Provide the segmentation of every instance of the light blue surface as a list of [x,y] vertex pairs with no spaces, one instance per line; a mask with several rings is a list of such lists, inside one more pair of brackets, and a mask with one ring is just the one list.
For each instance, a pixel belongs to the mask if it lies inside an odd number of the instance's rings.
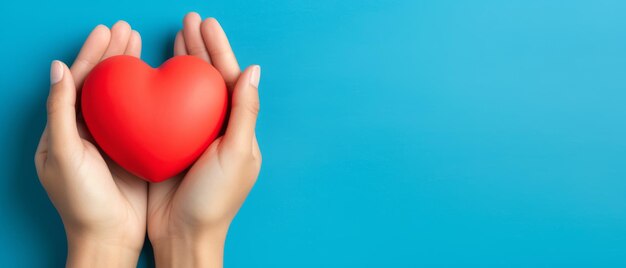
[[[155,67],[168,57],[183,15],[191,10],[220,19],[243,66],[258,62],[264,68],[261,83],[262,112],[257,129],[265,160],[260,179],[230,229],[225,255],[226,267],[626,267],[626,15],[625,1],[356,1],[264,1],[89,1],[3,2],[1,7],[0,128],[0,267],[37,267],[62,266],[67,246],[61,221],[36,178],[32,158],[45,118],[49,62],[57,58],[71,62],[89,31],[98,23],[110,25],[123,18],[142,34],[144,43],[143,58]],[[152,267],[149,253],[143,254],[140,267]]]

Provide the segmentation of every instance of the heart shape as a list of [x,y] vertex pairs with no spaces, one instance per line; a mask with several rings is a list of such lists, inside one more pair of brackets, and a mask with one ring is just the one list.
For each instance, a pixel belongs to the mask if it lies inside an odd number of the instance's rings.
[[81,104],[83,116],[89,131],[100,148],[115,162],[130,172],[151,182],[159,182],[172,177],[189,167],[206,149],[220,132],[226,115],[228,103],[228,95],[225,83],[219,72],[210,64],[198,58],[190,56],[179,56],[169,59],[158,68],[153,68],[138,58],[122,55],[109,58],[99,63],[90,73],[86,79],[82,88]]

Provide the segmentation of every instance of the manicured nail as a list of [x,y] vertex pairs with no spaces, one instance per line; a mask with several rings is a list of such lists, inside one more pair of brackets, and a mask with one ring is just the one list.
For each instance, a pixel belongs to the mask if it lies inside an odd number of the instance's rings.
[[59,82],[63,77],[64,68],[61,62],[57,60],[53,60],[51,64],[50,73],[50,81],[51,85],[53,85]]
[[255,65],[252,69],[251,74],[250,81],[249,79],[250,85],[251,85],[256,88],[258,88],[259,83],[260,79],[260,67],[259,65]]

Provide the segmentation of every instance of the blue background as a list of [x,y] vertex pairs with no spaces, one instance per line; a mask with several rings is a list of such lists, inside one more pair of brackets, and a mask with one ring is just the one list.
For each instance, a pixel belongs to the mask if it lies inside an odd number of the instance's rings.
[[[262,66],[261,93],[262,113],[258,123],[258,135],[265,158],[260,179],[230,229],[225,254],[226,267],[626,267],[626,3],[622,1],[433,1],[331,1],[114,1],[4,1],[0,13],[1,55],[0,74],[0,267],[62,266],[67,250],[62,223],[37,179],[32,158],[44,123],[50,61],[57,58],[71,63],[88,32],[98,23],[110,25],[122,18],[143,34],[143,58],[155,67],[171,56],[172,41],[185,13],[192,10],[221,20],[242,66],[258,63]],[[150,248],[146,248],[139,267],[152,267]]]

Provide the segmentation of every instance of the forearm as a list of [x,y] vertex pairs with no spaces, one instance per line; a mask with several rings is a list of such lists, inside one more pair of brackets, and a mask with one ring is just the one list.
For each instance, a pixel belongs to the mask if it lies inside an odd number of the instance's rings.
[[202,235],[161,239],[156,241],[152,241],[156,265],[157,268],[181,267],[223,267],[223,257],[225,238],[225,234],[216,234],[212,235]]
[[136,249],[134,249],[108,241],[78,237],[68,237],[68,253],[66,267],[136,267],[140,251]]

